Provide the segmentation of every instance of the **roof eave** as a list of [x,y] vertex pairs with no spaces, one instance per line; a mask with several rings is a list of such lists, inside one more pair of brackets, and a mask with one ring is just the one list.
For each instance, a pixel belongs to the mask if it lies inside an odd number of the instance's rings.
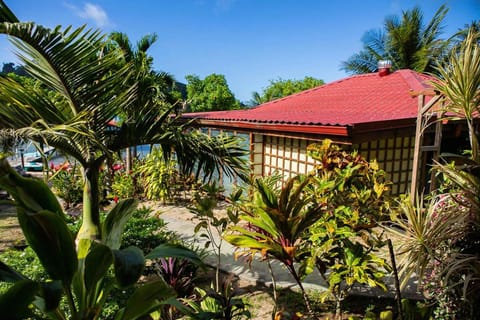
[[290,132],[310,134],[328,135],[346,137],[350,137],[350,130],[348,126],[329,126],[323,125],[301,124],[275,123],[261,122],[237,121],[233,122],[227,121],[208,119],[197,119],[197,123],[201,126],[212,126],[236,129],[261,130],[276,132]]
[[371,122],[365,123],[361,123],[353,125],[351,131],[352,135],[356,135],[375,132],[380,131],[394,129],[400,129],[405,128],[414,127],[416,123],[416,118],[403,118],[405,119],[400,119],[380,121]]

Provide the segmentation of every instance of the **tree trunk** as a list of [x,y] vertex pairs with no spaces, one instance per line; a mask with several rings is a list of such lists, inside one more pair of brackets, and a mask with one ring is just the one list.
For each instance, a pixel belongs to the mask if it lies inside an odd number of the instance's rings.
[[81,227],[77,235],[77,240],[82,239],[100,240],[101,238],[100,216],[99,207],[99,185],[98,181],[99,177],[99,165],[91,164],[84,168],[83,167],[84,182],[83,205],[83,219]]
[[131,148],[129,147],[127,147],[125,151],[126,151],[126,155],[125,164],[126,173],[129,174],[131,170],[132,158]]
[[313,310],[310,303],[308,296],[304,288],[300,278],[298,275],[292,263],[292,264],[286,264],[287,268],[297,283],[302,293],[302,296],[309,316],[313,316]]
[[476,135],[475,128],[475,127],[472,120],[467,120],[467,126],[468,124],[470,142],[472,153],[472,159],[477,162],[480,161],[479,156],[479,143]]

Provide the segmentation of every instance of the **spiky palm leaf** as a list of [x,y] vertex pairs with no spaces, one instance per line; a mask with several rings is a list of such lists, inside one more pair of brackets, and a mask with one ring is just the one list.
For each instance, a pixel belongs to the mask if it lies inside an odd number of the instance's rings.
[[272,257],[284,264],[301,289],[306,306],[310,314],[312,310],[308,298],[302,284],[301,279],[305,274],[299,274],[295,268],[294,263],[301,255],[302,236],[324,212],[322,207],[309,201],[305,189],[311,181],[310,178],[302,178],[297,176],[289,180],[284,188],[280,191],[273,189],[261,179],[256,179],[256,193],[253,203],[243,208],[244,214],[240,216],[240,220],[248,223],[244,226],[238,225],[232,226],[224,237],[226,241],[243,250],[243,253],[252,257],[259,251],[265,256]]
[[399,246],[397,253],[401,258],[399,264],[401,268],[400,274],[402,279],[402,286],[406,286],[413,274],[416,274],[419,278],[423,278],[428,270],[436,260],[442,260],[441,253],[447,243],[453,239],[459,239],[465,230],[465,222],[467,218],[468,208],[459,208],[456,202],[446,194],[441,197],[434,197],[426,207],[422,206],[423,199],[417,200],[416,205],[408,198],[403,199],[400,203],[398,208],[399,218],[392,223],[388,223],[387,230],[396,237]]
[[464,41],[458,47],[454,48],[446,64],[437,65],[436,69],[440,77],[437,81],[432,82],[433,87],[437,90],[444,96],[445,104],[445,111],[452,113],[465,119],[469,129],[473,160],[480,164],[480,148],[473,121],[479,115],[480,101],[480,47],[478,41],[480,34],[475,28],[471,28]]
[[83,27],[73,30],[69,28],[63,31],[58,27],[53,30],[30,23],[2,23],[0,27],[0,32],[11,36],[19,57],[26,65],[25,69],[51,91],[52,95],[48,96],[8,78],[0,78],[1,93],[0,98],[4,105],[0,110],[2,127],[7,128],[20,129],[25,138],[40,140],[59,149],[65,149],[82,164],[92,160],[91,155],[97,152],[106,153],[105,142],[108,122],[122,109],[129,105],[135,97],[135,88],[124,86],[124,80],[130,76],[128,67],[114,68],[120,53],[114,51],[102,56],[101,52],[105,42],[104,37],[97,31],[87,30]]

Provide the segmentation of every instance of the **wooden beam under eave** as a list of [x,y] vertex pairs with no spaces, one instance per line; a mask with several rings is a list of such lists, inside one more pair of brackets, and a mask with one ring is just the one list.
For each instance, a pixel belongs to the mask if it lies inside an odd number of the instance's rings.
[[436,90],[432,89],[427,89],[419,91],[411,90],[410,89],[409,93],[411,96],[416,97],[421,95],[426,96],[435,96],[439,94],[440,93]]

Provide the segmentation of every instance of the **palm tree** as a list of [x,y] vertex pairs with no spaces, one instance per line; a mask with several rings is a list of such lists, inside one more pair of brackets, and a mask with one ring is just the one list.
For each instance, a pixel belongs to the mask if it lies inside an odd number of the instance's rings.
[[[244,178],[243,170],[245,162],[241,156],[246,152],[232,142],[233,138],[222,137],[209,139],[198,139],[198,134],[192,135],[170,115],[171,106],[152,100],[139,105],[140,81],[131,81],[138,75],[137,70],[130,62],[119,66],[118,61],[124,58],[123,51],[108,46],[109,42],[98,30],[87,30],[83,27],[77,29],[56,27],[49,29],[37,24],[20,22],[4,3],[0,0],[0,33],[8,35],[15,46],[27,72],[50,90],[48,94],[5,77],[0,78],[0,129],[14,129],[22,138],[45,143],[75,158],[81,166],[84,178],[83,221],[77,238],[100,239],[101,235],[99,208],[99,171],[104,162],[115,152],[134,145],[158,143],[164,145],[163,149],[170,153],[173,148],[190,156],[179,157],[180,165],[187,167],[224,169],[226,174],[238,173]],[[108,123],[121,113],[136,107],[132,120],[123,122],[121,126],[112,128]],[[196,166],[192,165],[200,158],[204,161]]]
[[442,28],[441,24],[448,11],[444,4],[437,11],[429,23],[425,26],[423,20],[423,14],[419,7],[416,7],[411,10],[403,12],[400,20],[397,16],[388,17],[385,21],[383,30],[374,30],[366,33],[363,40],[365,46],[360,52],[353,55],[348,60],[341,63],[341,69],[352,74],[359,74],[375,72],[377,69],[377,64],[379,60],[391,60],[393,70],[404,69],[411,69],[420,72],[430,72],[434,71],[435,61],[440,57],[444,56],[448,46],[448,41],[444,41],[439,38]]
[[[120,64],[132,64],[135,73],[134,77],[130,78],[132,86],[137,81],[137,88],[138,92],[136,102],[133,104],[120,115],[126,123],[134,120],[135,112],[147,104],[154,105],[159,101],[166,101],[172,103],[176,103],[172,97],[171,92],[175,83],[174,77],[165,72],[156,72],[152,69],[153,65],[153,58],[147,54],[148,49],[154,44],[157,39],[157,34],[143,36],[137,43],[135,49],[132,45],[126,33],[114,32],[109,35],[113,48],[119,48],[123,54],[124,58]],[[132,161],[131,157],[132,155],[131,148],[126,148],[126,170],[130,171]],[[133,154],[136,154],[136,146],[133,146],[134,150]]]

